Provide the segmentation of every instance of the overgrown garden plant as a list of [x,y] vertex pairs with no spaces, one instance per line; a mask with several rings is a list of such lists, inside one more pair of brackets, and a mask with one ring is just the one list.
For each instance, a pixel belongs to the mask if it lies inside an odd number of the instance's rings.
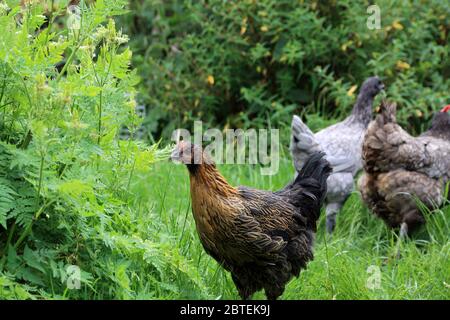
[[68,1],[2,1],[0,5],[0,292],[0,298],[131,298],[143,292],[155,292],[145,287],[157,287],[163,276],[167,278],[178,269],[189,269],[176,250],[160,241],[155,230],[158,220],[152,213],[143,185],[150,183],[147,179],[153,163],[166,155],[164,151],[137,141],[117,139],[117,134],[122,125],[127,126],[132,132],[138,128],[140,120],[135,112],[135,85],[139,80],[130,66],[131,51],[125,46],[128,37],[115,28],[113,16],[123,14],[126,1],[110,0],[99,0],[91,3],[80,2],[74,13],[67,14]]

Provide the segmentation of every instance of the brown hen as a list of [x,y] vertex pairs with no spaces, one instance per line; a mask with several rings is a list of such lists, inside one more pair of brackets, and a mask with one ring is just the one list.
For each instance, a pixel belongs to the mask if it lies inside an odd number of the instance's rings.
[[403,130],[396,122],[396,105],[383,102],[381,108],[381,112],[369,126],[363,142],[363,166],[366,173],[359,179],[359,187],[364,201],[373,212],[387,223],[392,228],[400,227],[400,238],[404,237],[425,222],[424,218],[417,205],[418,199],[429,208],[440,207],[444,202],[443,194],[446,184],[450,179],[450,116],[445,108],[434,116],[430,129],[419,137],[413,137]]
[[298,276],[300,272],[313,257],[313,243],[316,224],[326,192],[326,181],[331,171],[329,164],[323,157],[324,153],[314,153],[307,161],[295,181],[278,192],[263,191],[245,187],[231,187],[219,172],[211,159],[199,146],[183,141],[179,143],[171,155],[172,160],[186,164],[190,177],[190,188],[193,214],[200,240],[206,252],[231,273],[234,282],[242,299],[249,299],[254,292],[264,289],[268,299],[275,299],[283,293],[286,283],[294,276]]

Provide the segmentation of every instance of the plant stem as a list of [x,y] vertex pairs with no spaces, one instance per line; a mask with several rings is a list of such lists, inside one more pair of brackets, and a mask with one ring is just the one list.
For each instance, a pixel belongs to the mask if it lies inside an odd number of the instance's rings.
[[59,82],[74,58],[76,53],[81,45],[84,41],[90,34],[89,32],[86,32],[85,36],[80,39],[81,31],[83,28],[83,15],[81,15],[80,18],[80,28],[77,36],[75,42],[76,44],[63,67],[61,71],[58,75],[55,82]]
[[26,149],[31,141],[32,139],[32,134],[30,129],[29,128],[24,138],[21,143],[20,142],[19,148],[24,149]]
[[15,231],[16,225],[16,221],[14,221],[9,232],[6,244],[2,253],[2,258],[0,261],[0,270],[2,270],[7,257],[7,251],[10,245],[13,235]]
[[[68,66],[69,66],[72,61],[74,57],[76,52],[77,52],[79,47],[82,42],[79,44],[74,48],[73,49],[69,57],[63,67],[61,71],[58,75],[56,79],[56,82],[59,82],[63,75],[66,71]],[[83,40],[84,42],[84,39]]]
[[14,249],[16,249],[20,246],[27,236],[31,233],[32,227],[32,226],[37,219],[41,214],[43,211],[43,210],[48,206],[44,205],[40,207],[40,208],[35,214],[35,216],[32,222],[27,226],[25,230],[21,235],[17,241],[14,246]]
[[45,156],[44,152],[41,151],[41,159],[39,173],[38,191],[37,192],[37,202],[39,202],[40,195],[42,186],[43,174],[43,170],[45,158]]
[[14,221],[11,227],[11,229],[8,235],[6,246],[6,248],[8,248],[11,242],[13,235],[15,231],[16,225],[16,221]]
[[97,143],[100,147],[101,138],[102,120],[102,103],[103,89],[100,90],[99,104],[98,111],[99,115],[98,119],[97,142]]
[[5,77],[10,76],[5,74],[5,76],[3,80],[0,96],[0,105],[3,99],[6,86],[6,82],[7,78]]

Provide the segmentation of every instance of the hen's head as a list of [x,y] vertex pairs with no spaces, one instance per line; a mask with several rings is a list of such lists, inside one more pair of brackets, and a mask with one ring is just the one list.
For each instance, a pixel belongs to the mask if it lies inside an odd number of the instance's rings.
[[432,129],[450,132],[450,115],[449,113],[450,109],[450,105],[444,107],[440,112],[436,112],[432,120],[431,127]]
[[207,154],[203,151],[201,147],[188,141],[179,141],[174,149],[171,154],[171,160],[175,162],[180,162],[188,166],[192,165],[209,164],[213,164],[213,162]]
[[380,79],[376,76],[366,79],[366,80],[363,84],[360,91],[360,94],[366,96],[370,97],[374,97],[383,90],[384,90],[384,85]]
[[450,105],[443,108],[440,112],[436,112],[433,117],[430,128],[422,135],[426,136],[430,136],[446,140],[450,140],[450,114],[447,112],[450,111]]
[[443,113],[448,113],[450,110],[450,105],[445,106],[443,109],[442,108],[440,112]]

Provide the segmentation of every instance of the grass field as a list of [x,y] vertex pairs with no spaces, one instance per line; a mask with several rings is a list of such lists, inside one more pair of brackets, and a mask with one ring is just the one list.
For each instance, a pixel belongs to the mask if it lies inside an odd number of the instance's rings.
[[[336,231],[331,239],[324,234],[325,225],[324,212],[321,216],[315,249],[315,258],[301,274],[299,278],[292,279],[281,299],[450,299],[450,207],[434,211],[433,215],[426,215],[428,221],[425,227],[415,234],[413,238],[402,245],[402,255],[400,259],[395,259],[397,235],[385,226],[383,222],[372,215],[361,203],[359,195],[355,192],[348,200],[343,210],[338,216]],[[205,253],[197,236],[190,206],[188,175],[186,168],[167,162],[162,162],[155,165],[148,188],[155,219],[161,220],[157,231],[161,241],[173,247],[188,262],[165,283],[161,282],[154,293],[154,298],[165,299],[239,299],[229,274]],[[223,165],[218,168],[232,185],[245,185],[263,189],[275,190],[282,187],[293,176],[293,169],[289,160],[281,160],[279,173],[274,176],[261,176],[257,167],[246,165]],[[381,281],[378,287],[374,280],[379,269]],[[170,290],[171,282],[184,291]],[[261,291],[252,298],[256,299],[265,299]]]

